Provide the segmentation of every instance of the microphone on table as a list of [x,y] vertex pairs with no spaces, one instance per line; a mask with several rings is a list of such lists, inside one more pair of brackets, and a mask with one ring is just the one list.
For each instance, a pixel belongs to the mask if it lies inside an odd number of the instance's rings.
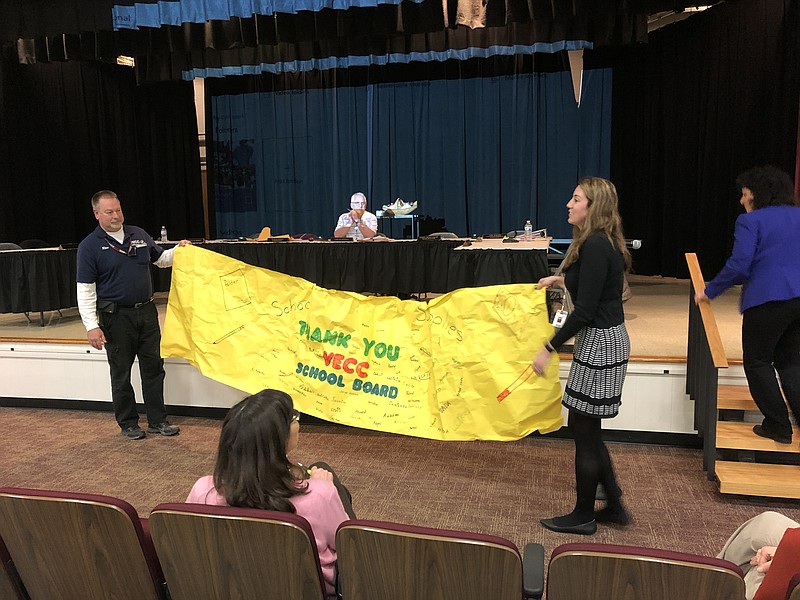
[[641,248],[642,244],[642,240],[636,239],[626,239],[625,241],[626,247],[637,250]]

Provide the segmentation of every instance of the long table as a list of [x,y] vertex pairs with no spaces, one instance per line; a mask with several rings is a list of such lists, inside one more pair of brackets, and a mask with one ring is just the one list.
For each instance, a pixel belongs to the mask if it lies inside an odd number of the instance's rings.
[[[512,283],[532,283],[548,274],[546,251],[505,249],[493,250],[452,251],[463,242],[457,239],[378,242],[208,242],[199,246],[254,265],[305,279],[325,288],[390,295],[406,295],[424,292],[442,293],[461,288]],[[76,249],[58,250],[0,251],[0,313],[41,312],[76,306]],[[153,267],[155,291],[168,291],[171,271]]]
[[23,313],[48,311],[77,306],[76,277],[76,250],[47,249],[42,250],[8,251],[0,252],[0,313]]

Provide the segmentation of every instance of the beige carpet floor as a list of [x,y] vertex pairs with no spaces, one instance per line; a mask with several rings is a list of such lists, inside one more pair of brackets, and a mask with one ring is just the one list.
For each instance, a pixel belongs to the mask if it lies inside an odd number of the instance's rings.
[[[358,517],[501,535],[521,546],[528,542],[542,542],[548,553],[558,544],[587,538],[550,532],[539,525],[539,519],[569,512],[574,504],[573,446],[571,440],[533,436],[514,442],[441,442],[335,426],[313,426],[301,423],[300,446],[294,458],[306,464],[319,460],[328,461],[351,491]],[[144,516],[159,502],[183,501],[197,478],[212,472],[220,421],[185,417],[171,419],[183,429],[176,438],[152,436],[137,442],[122,438],[110,413],[19,408],[0,408],[4,434],[0,438],[0,485],[68,490],[113,495],[127,500]],[[721,495],[702,470],[700,450],[670,447],[611,443],[609,447],[634,523],[626,528],[601,526],[591,541],[638,545],[708,554],[716,553],[738,524],[767,509],[777,510],[800,521],[800,505],[794,502]]]

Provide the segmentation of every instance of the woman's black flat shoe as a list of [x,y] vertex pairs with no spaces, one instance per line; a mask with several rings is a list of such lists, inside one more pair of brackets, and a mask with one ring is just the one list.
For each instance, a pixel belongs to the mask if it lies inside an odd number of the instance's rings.
[[561,526],[556,524],[554,519],[541,519],[540,521],[543,526],[552,531],[560,533],[571,533],[583,535],[591,535],[595,533],[597,529],[596,519],[593,519],[585,523],[575,525]]

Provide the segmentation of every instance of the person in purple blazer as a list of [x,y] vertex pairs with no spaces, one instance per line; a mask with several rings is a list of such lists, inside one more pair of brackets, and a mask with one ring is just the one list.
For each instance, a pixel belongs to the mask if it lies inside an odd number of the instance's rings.
[[792,440],[792,429],[784,396],[796,420],[800,424],[800,211],[790,176],[774,166],[754,167],[739,175],[736,182],[741,191],[740,203],[747,211],[736,219],[734,249],[722,270],[695,298],[697,303],[713,299],[733,285],[742,284],[741,298],[743,363],[751,395],[764,417],[762,424],[754,426],[753,431],[758,435],[789,445]]

